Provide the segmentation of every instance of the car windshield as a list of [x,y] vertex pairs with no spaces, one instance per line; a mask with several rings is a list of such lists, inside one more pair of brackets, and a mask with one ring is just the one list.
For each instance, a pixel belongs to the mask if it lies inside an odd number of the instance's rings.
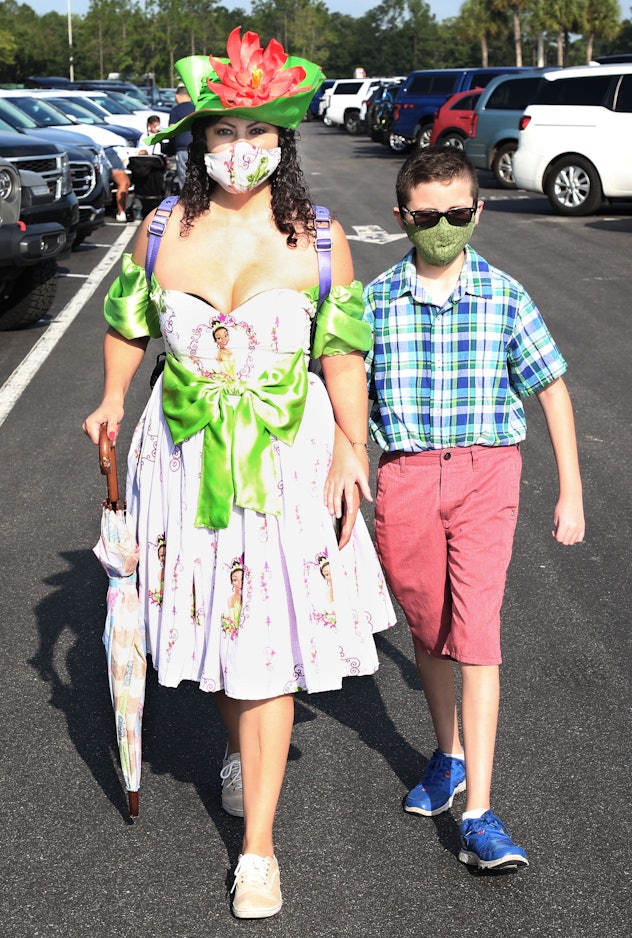
[[113,93],[117,101],[121,103],[125,107],[132,113],[135,111],[147,109],[138,99],[122,92],[113,92]]
[[92,113],[98,122],[104,122],[107,116],[104,109],[95,101],[89,97],[75,97],[68,99],[77,103],[77,105]]
[[7,124],[13,129],[33,130],[39,126],[35,121],[9,101],[0,98],[0,117],[3,118],[3,123]]
[[111,114],[128,115],[131,111],[121,104],[110,95],[105,93],[102,95],[91,95],[89,99],[96,103]]
[[60,97],[60,98],[51,99],[55,105],[67,115],[74,117],[78,121],[82,123],[91,125],[104,123],[103,119],[97,119],[94,114],[75,99]]
[[138,110],[151,108],[152,104],[148,96],[143,93],[140,89],[130,89],[125,94],[125,96],[130,98],[134,106],[134,110]]
[[7,123],[0,117],[0,131],[14,133],[16,133],[16,128]]
[[176,105],[175,90],[170,88],[162,88],[158,90],[160,91],[159,99],[166,104],[174,106]]
[[67,126],[74,127],[76,123],[71,120],[60,110],[54,104],[44,100],[26,96],[17,97],[9,99],[17,108],[29,116],[39,127],[48,126]]

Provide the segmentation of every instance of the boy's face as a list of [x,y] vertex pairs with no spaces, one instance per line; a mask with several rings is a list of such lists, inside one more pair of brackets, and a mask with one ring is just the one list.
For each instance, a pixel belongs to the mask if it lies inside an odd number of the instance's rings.
[[447,267],[460,255],[471,236],[473,229],[478,222],[483,206],[482,199],[474,204],[469,179],[465,177],[457,177],[449,182],[435,181],[420,184],[411,190],[406,205],[402,207],[414,212],[424,210],[445,213],[453,209],[476,209],[463,226],[451,225],[446,217],[440,218],[437,224],[430,228],[416,227],[412,215],[396,206],[393,211],[398,224],[416,246],[418,257],[432,267]]

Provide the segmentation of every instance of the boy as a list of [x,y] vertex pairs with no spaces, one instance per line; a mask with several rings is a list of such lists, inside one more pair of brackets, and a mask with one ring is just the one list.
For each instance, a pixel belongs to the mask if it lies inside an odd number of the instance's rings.
[[[455,794],[468,788],[462,823],[460,861],[483,868],[528,866],[526,852],[514,843],[506,827],[490,810],[490,791],[499,702],[500,611],[517,518],[521,461],[519,445],[527,430],[520,395],[536,394],[543,409],[557,464],[560,492],[555,510],[553,536],[563,544],[578,544],[584,537],[582,498],[572,407],[562,378],[567,366],[532,301],[518,282],[492,267],[467,244],[481,214],[476,171],[460,150],[433,146],[416,152],[403,164],[397,179],[395,217],[414,245],[409,254],[365,288],[366,318],[374,328],[374,345],[366,360],[372,398],[371,435],[386,450],[379,463],[375,517],[377,547],[390,587],[404,611],[412,633],[416,662],[438,743],[419,784],[405,797],[405,811],[432,817],[450,808]],[[459,737],[453,662],[459,665],[462,681],[462,721],[464,748]]]

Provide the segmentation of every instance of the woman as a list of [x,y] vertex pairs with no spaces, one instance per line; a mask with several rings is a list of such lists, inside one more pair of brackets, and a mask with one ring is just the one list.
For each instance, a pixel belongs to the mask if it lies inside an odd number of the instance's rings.
[[[362,353],[372,340],[362,323],[361,285],[354,280],[349,248],[340,225],[332,224],[332,290],[319,312],[312,353],[321,357],[325,385],[308,371],[311,320],[315,313],[319,277],[313,212],[297,160],[294,132],[323,77],[318,66],[286,55],[274,39],[261,51],[257,35],[235,30],[228,39],[229,60],[190,58],[177,63],[197,110],[157,136],[161,140],[190,127],[193,135],[182,196],[167,224],[148,291],[144,272],[149,216],[106,301],[105,392],[100,406],[85,420],[84,429],[95,443],[102,423],[114,440],[124,413],[124,397],[151,336],[164,335],[167,363],[137,428],[130,451],[127,499],[140,543],[139,592],[144,609],[148,647],[161,683],[171,687],[188,678],[215,694],[229,738],[223,772],[226,811],[244,817],[244,838],[233,889],[233,912],[238,917],[267,917],[281,909],[278,865],[274,854],[273,822],[284,774],[293,721],[293,692],[337,689],[346,675],[373,673],[378,665],[372,633],[394,624],[394,614],[368,532],[358,512],[361,492],[368,499],[367,400]],[[154,546],[158,535],[165,538],[163,602],[159,606],[145,599],[161,577]],[[241,572],[239,620],[224,629],[236,562]],[[322,554],[329,558],[331,588],[319,572]],[[227,330],[221,342],[232,354],[218,356],[218,326]],[[332,521],[342,517],[341,539],[337,544]]]

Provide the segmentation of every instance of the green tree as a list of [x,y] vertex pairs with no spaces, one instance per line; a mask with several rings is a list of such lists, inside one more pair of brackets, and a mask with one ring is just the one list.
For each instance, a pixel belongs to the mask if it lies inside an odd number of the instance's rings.
[[530,0],[491,0],[491,5],[493,9],[501,12],[510,12],[513,25],[514,46],[515,52],[515,62],[516,66],[522,66],[522,39],[521,18],[520,14],[527,10],[530,5]]
[[586,5],[586,0],[545,0],[543,7],[543,18],[547,25],[547,29],[554,32],[556,38],[557,52],[557,65],[560,67],[569,65],[570,37],[572,33],[582,33],[585,25]]
[[595,40],[603,39],[607,40],[614,39],[621,30],[619,4],[614,0],[587,0],[586,6],[584,34],[587,42],[586,51],[586,61],[590,62],[593,55],[593,48]]
[[506,22],[491,5],[488,0],[467,0],[461,6],[459,16],[456,21],[456,31],[459,38],[466,42],[476,42],[480,44],[481,56],[481,67],[488,67],[489,61],[489,39],[507,34]]

